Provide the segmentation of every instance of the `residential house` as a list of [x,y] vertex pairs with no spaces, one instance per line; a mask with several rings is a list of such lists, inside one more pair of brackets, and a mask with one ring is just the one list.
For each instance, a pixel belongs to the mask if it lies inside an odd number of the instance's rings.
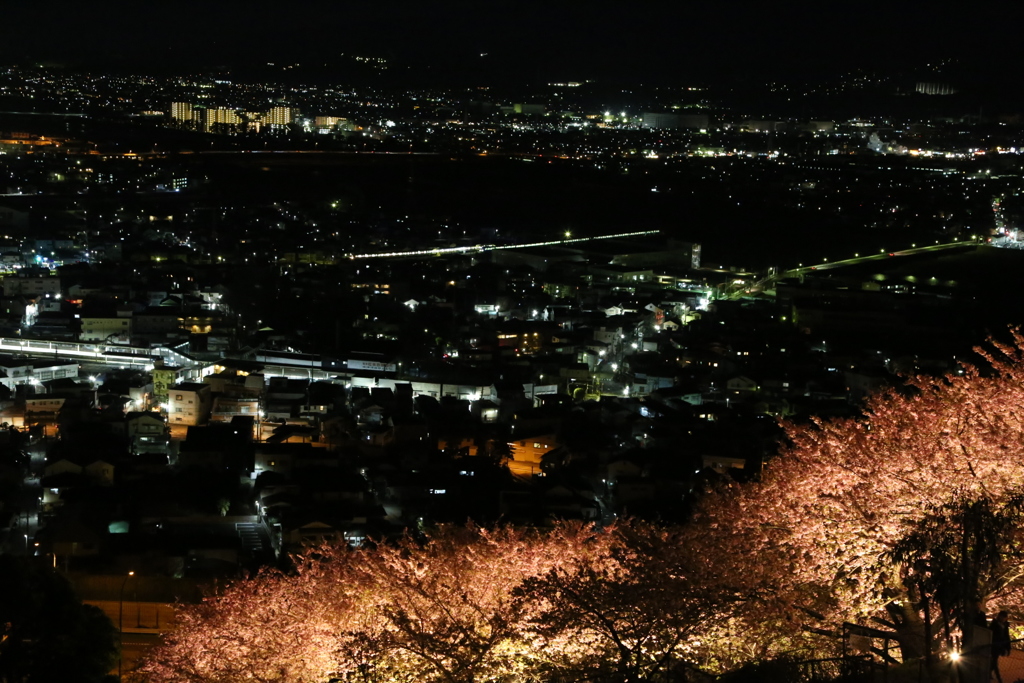
[[702,458],[702,467],[709,468],[714,470],[720,474],[724,474],[732,470],[741,470],[745,469],[747,459],[722,456],[718,455],[704,455]]
[[130,412],[125,416],[126,433],[132,453],[136,454],[151,453],[166,453],[169,442],[168,425],[160,414],[152,412]]
[[522,476],[532,476],[541,472],[541,463],[543,455],[561,446],[555,434],[543,434],[526,437],[518,437],[518,440],[508,444],[512,454],[511,458],[507,464],[510,471],[514,474]]
[[66,399],[62,397],[55,397],[51,395],[41,395],[41,396],[25,398],[25,412],[26,416],[33,416],[41,414],[46,415],[56,415],[60,410]]
[[740,394],[754,392],[758,391],[759,386],[757,381],[745,375],[737,375],[727,380],[726,385],[726,390],[731,393],[736,394]]

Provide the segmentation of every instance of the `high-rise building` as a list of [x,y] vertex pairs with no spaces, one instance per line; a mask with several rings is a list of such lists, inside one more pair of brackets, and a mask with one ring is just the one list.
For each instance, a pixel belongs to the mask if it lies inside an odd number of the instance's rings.
[[191,103],[181,102],[171,102],[171,118],[178,121],[189,121],[193,120],[193,106]]
[[213,130],[214,126],[218,124],[236,125],[242,123],[242,119],[235,110],[224,108],[215,108],[206,110],[206,118],[204,122],[204,126],[207,131]]
[[266,114],[263,112],[244,111],[239,113],[245,124],[246,130],[258,132],[266,125]]
[[915,92],[927,95],[953,95],[958,92],[954,87],[946,83],[924,82],[917,82],[915,86]]
[[272,107],[263,121],[272,126],[286,126],[292,124],[298,114],[297,108],[284,106]]

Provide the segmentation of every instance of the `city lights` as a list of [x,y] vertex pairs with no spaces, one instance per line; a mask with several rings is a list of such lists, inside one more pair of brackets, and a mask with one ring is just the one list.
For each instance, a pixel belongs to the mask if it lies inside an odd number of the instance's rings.
[[[885,59],[855,60],[862,30],[841,41],[816,40],[812,24],[843,26],[842,13],[824,5],[800,20],[707,7],[642,12],[649,31],[630,29],[631,12],[547,8],[524,23],[483,4],[460,14],[367,6],[350,16],[320,5],[301,24],[255,6],[192,37],[173,16],[143,29],[125,18],[125,40],[103,41],[91,18],[70,31],[59,22],[86,9],[48,7],[45,30],[15,18],[0,50],[18,58],[0,66],[0,388],[6,450],[0,449],[0,545],[35,589],[9,588],[27,604],[1,629],[57,658],[66,649],[103,675],[167,683],[208,680],[678,681],[783,676],[949,677],[1006,644],[996,613],[1024,614],[1024,564],[1010,546],[1024,531],[1020,406],[1024,401],[1024,339],[1017,283],[1024,260],[1024,134],[1013,77],[997,81],[967,44],[1010,50],[1010,20],[974,32],[963,13],[924,12],[920,31],[868,30]],[[920,36],[957,35],[954,59],[929,59]],[[650,31],[670,26],[711,27],[686,32],[688,58]],[[50,58],[53,40],[90,45],[96,64],[71,49]],[[64,590],[93,622],[46,601]],[[971,638],[983,616],[997,649]]]

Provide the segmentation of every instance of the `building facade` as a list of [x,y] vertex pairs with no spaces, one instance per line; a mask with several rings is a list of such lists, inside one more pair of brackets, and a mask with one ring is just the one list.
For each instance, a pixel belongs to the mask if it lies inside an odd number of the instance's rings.
[[188,382],[169,387],[168,392],[167,410],[168,420],[171,425],[179,425],[194,426],[206,424],[210,417],[212,405],[212,396],[210,386],[202,383]]

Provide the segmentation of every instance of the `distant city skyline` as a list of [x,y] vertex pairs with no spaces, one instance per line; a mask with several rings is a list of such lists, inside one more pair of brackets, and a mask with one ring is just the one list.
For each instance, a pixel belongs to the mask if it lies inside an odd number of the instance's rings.
[[44,17],[38,5],[22,0],[8,0],[3,7],[6,22],[23,30],[7,31],[0,47],[0,63],[61,61],[70,65],[154,68],[243,68],[284,62],[344,71],[353,55],[387,59],[388,79],[403,80],[401,70],[414,80],[482,82],[487,80],[535,82],[551,79],[597,78],[642,80],[715,79],[739,77],[795,78],[858,68],[925,69],[927,64],[955,58],[972,78],[993,83],[1012,76],[1023,64],[1014,32],[1022,11],[1005,3],[991,10],[975,3],[973,11],[951,14],[922,3],[859,3],[855,6],[801,2],[786,5],[640,2],[575,4],[439,2],[289,6],[258,0],[239,10],[234,6],[190,2],[105,3],[102,12],[92,5],[61,2],[47,4]]

